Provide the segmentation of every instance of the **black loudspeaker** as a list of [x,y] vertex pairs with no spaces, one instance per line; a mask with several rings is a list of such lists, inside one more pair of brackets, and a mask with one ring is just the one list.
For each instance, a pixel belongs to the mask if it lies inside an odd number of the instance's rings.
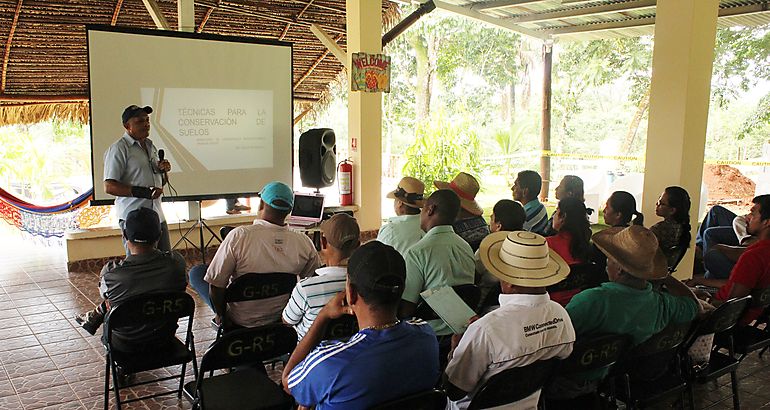
[[335,180],[336,170],[336,138],[333,130],[326,128],[319,128],[309,130],[301,134],[299,141],[299,165],[301,182],[304,187],[319,188],[327,187],[333,184]]

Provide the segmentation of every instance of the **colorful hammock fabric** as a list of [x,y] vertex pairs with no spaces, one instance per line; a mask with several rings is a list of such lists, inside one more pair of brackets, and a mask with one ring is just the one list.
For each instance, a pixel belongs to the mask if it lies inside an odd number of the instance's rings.
[[66,230],[77,229],[84,227],[80,222],[85,221],[93,222],[96,216],[99,220],[110,211],[100,210],[95,213],[88,212],[93,216],[86,218],[80,218],[80,213],[87,205],[93,194],[93,188],[70,201],[62,204],[50,206],[39,206],[23,200],[0,188],[0,218],[19,229],[28,233],[46,238],[57,237],[62,238]]

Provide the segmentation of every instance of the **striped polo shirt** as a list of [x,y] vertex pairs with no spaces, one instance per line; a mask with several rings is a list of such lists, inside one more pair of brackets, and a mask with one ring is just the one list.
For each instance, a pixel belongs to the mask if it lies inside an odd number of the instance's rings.
[[293,325],[300,340],[304,337],[323,306],[337,293],[344,290],[347,272],[347,267],[343,266],[317,268],[315,276],[301,280],[294,289],[290,299],[282,314],[284,322]]

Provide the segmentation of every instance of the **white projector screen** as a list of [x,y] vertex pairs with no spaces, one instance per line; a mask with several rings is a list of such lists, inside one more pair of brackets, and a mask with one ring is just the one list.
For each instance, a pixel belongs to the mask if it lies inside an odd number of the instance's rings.
[[111,203],[114,198],[103,190],[104,152],[125,133],[120,116],[126,107],[133,104],[152,107],[150,138],[158,149],[163,149],[172,166],[169,178],[176,194],[166,185],[163,200],[194,200],[220,198],[226,196],[254,196],[266,182],[278,180],[291,185],[293,157],[292,48],[290,43],[241,38],[162,31],[107,28],[90,25],[87,29],[90,92],[92,162],[95,204]]

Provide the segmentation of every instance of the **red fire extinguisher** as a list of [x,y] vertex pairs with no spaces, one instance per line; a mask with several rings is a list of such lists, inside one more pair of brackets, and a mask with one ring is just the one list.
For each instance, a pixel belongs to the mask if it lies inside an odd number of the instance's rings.
[[340,206],[348,206],[353,204],[353,190],[352,186],[353,182],[353,167],[352,163],[349,159],[345,159],[338,164],[338,187],[340,195]]

